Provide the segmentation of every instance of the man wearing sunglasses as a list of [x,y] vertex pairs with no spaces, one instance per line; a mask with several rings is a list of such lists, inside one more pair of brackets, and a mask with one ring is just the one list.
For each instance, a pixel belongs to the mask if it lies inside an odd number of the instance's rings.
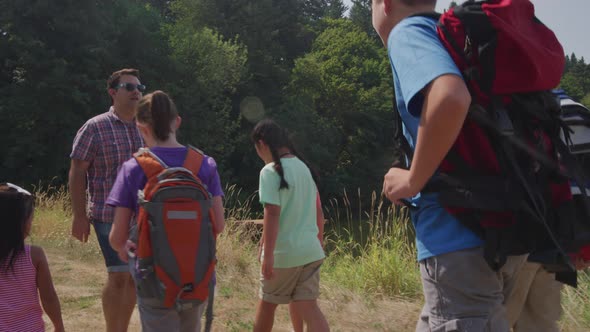
[[135,289],[127,264],[119,259],[116,251],[111,248],[108,238],[112,224],[114,212],[112,207],[105,204],[107,198],[115,179],[120,165],[131,157],[144,144],[135,123],[135,109],[146,87],[139,82],[139,71],[135,69],[123,69],[113,73],[107,81],[107,90],[112,100],[112,105],[109,110],[88,120],[79,130],[74,140],[71,157],[71,166],[69,174],[69,186],[73,211],[72,235],[82,242],[87,242],[90,232],[90,225],[93,225],[107,268],[108,278],[102,294],[102,303],[107,332],[118,331],[126,331],[135,305]]

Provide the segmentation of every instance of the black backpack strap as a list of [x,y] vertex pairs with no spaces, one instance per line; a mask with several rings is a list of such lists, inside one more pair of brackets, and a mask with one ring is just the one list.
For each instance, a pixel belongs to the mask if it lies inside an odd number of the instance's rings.
[[403,133],[403,122],[400,114],[397,105],[395,97],[393,99],[394,123],[394,144],[396,145],[396,149],[398,153],[396,160],[394,160],[392,167],[397,167],[402,168],[409,169],[411,162],[413,158],[413,150],[410,145],[407,139]]
[[[503,155],[506,159],[505,161],[512,171],[514,178],[524,191],[529,208],[527,214],[542,225],[557,251],[558,255],[564,259],[563,263],[565,263],[570,271],[576,271],[562,246],[556,237],[547,220],[547,212],[548,206],[545,205],[542,197],[535,195],[536,191],[527,180],[526,176],[522,171],[516,159],[517,149],[529,154],[532,157],[549,169],[561,174],[560,167],[558,163],[528,145],[524,140],[513,135],[504,135],[501,130],[494,121],[485,116],[477,116],[478,110],[470,111],[471,115],[476,117],[478,124],[487,129],[497,138],[497,144],[500,144],[501,151],[504,151]],[[559,146],[566,146],[560,139],[551,139],[555,144],[558,151],[560,150]]]
[[209,288],[209,294],[208,298],[206,311],[205,316],[206,320],[205,323],[205,327],[204,331],[206,332],[210,332],[212,327],[213,318],[214,318],[213,312],[214,298],[214,290],[215,286],[213,282],[211,280]]
[[440,13],[433,11],[431,12],[422,12],[418,13],[408,16],[409,17],[424,17],[431,18],[437,21],[440,19],[441,15]]
[[577,288],[578,283],[577,282],[577,271],[563,271],[561,272],[556,272],[555,275],[555,280],[567,285],[569,285],[575,288]]

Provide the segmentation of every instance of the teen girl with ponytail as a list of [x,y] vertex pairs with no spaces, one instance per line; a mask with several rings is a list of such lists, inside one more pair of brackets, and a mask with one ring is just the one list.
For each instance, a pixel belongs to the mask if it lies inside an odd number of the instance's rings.
[[[138,128],[148,148],[169,167],[178,167],[182,166],[187,155],[188,148],[177,141],[177,131],[181,123],[181,119],[171,98],[165,93],[161,91],[156,91],[143,97],[138,104],[136,119]],[[138,190],[143,189],[147,181],[147,177],[135,159],[133,158],[123,164],[106,203],[115,207],[114,223],[109,238],[111,246],[119,253],[119,257],[124,261],[129,261],[128,252],[134,250],[136,246],[129,238],[130,225],[134,223],[134,216],[138,210],[137,196]],[[137,297],[137,301],[140,317],[143,332],[157,332],[161,331],[176,332],[189,332],[200,331],[201,317],[205,308],[205,303],[183,311],[178,311],[174,308],[167,308],[157,305],[148,299]],[[212,197],[212,202],[216,231],[221,232],[224,227],[224,216],[222,199],[223,195],[216,164],[213,158],[205,156],[197,176],[207,187]]]

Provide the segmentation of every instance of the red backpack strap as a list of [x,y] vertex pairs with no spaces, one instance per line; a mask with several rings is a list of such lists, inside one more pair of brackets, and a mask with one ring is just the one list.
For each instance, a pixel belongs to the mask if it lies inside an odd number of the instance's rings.
[[139,165],[142,169],[148,180],[146,186],[158,181],[156,176],[168,167],[163,161],[147,148],[140,148],[140,150],[133,155]]
[[204,155],[202,151],[192,146],[188,145],[187,148],[187,154],[184,162],[183,167],[193,172],[194,176],[198,178],[198,174],[204,159]]

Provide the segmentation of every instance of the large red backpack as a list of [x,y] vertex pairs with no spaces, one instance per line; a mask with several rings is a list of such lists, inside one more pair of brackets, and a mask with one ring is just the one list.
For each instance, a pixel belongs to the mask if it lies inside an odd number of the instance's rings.
[[[463,127],[456,141],[440,166],[439,171],[424,188],[423,192],[438,192],[440,202],[450,213],[484,240],[484,256],[489,265],[496,270],[504,264],[508,256],[531,253],[529,260],[543,263],[548,270],[561,273],[561,281],[576,285],[575,270],[568,253],[576,252],[590,241],[584,234],[590,234],[590,227],[575,216],[569,182],[571,174],[581,174],[568,148],[560,138],[560,133],[568,133],[569,129],[560,119],[560,105],[550,91],[559,84],[565,63],[564,52],[554,33],[535,17],[533,4],[528,0],[500,0],[478,1],[470,0],[441,14],[420,14],[438,19],[437,31],[441,41],[462,73],[472,98],[472,104]],[[413,155],[401,133],[401,118],[397,115],[398,137],[409,161]]]

